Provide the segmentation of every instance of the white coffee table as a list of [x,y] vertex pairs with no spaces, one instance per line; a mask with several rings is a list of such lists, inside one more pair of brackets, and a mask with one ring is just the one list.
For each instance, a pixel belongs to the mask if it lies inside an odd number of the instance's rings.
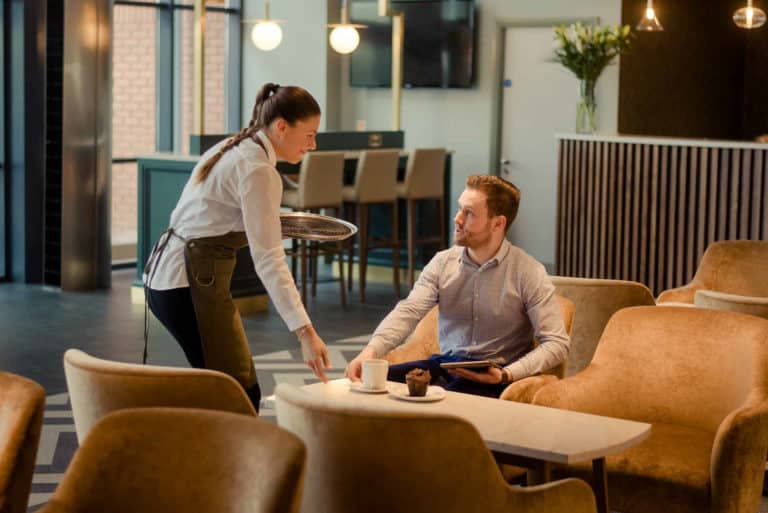
[[[475,426],[489,448],[500,462],[532,467],[538,471],[538,481],[549,480],[548,462],[567,464],[592,460],[594,478],[594,487],[599,512],[608,512],[605,457],[622,451],[641,442],[650,435],[651,424],[620,419],[452,392],[446,392],[446,398],[437,402],[419,403],[401,401],[387,394],[369,394],[350,390],[348,379],[338,379],[325,384],[320,383],[304,386],[303,390],[323,398],[356,404],[375,405],[390,409],[455,415],[465,419]],[[390,386],[405,386],[398,383],[390,383]]]

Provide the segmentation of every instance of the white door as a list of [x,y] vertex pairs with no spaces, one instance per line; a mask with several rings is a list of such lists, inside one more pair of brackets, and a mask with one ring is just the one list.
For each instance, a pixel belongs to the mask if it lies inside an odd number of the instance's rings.
[[553,271],[555,262],[557,172],[557,144],[554,133],[572,132],[575,122],[575,112],[579,97],[579,82],[564,67],[552,60],[553,42],[553,31],[551,27],[515,27],[506,29],[501,147],[502,177],[513,182],[521,191],[521,202],[518,216],[508,232],[508,237],[513,244],[523,249]]

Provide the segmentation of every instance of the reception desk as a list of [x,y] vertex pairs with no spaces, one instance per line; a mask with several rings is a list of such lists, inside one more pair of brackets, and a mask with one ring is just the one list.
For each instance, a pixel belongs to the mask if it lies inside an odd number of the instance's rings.
[[690,280],[706,247],[714,241],[729,239],[768,239],[768,144],[744,142],[608,135],[584,135],[558,134],[558,170],[556,272],[560,275],[633,280],[645,283],[656,294],[665,289],[682,285]]

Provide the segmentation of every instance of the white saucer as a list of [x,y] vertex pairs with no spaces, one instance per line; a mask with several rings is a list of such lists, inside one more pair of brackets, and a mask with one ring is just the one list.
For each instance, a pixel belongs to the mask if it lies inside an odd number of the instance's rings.
[[350,382],[349,385],[350,390],[357,392],[363,393],[374,394],[379,394],[386,393],[390,390],[386,387],[378,389],[373,389],[365,388],[361,382]]
[[444,389],[439,386],[429,386],[425,396],[418,397],[409,395],[407,385],[403,385],[400,387],[391,387],[390,392],[391,396],[399,400],[415,402],[432,402],[439,401],[445,398],[446,394]]

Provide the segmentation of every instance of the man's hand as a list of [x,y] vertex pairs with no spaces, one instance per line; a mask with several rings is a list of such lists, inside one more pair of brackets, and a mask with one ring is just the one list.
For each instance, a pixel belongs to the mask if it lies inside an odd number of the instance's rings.
[[347,365],[345,375],[350,381],[357,382],[361,381],[361,376],[362,362],[376,357],[372,349],[366,347]]
[[475,382],[487,384],[500,384],[503,378],[502,369],[495,367],[489,367],[486,372],[478,372],[463,368],[458,368],[450,370],[449,372],[458,376]]
[[323,383],[328,382],[328,378],[323,369],[324,366],[327,370],[331,368],[327,348],[323,341],[316,332],[311,324],[298,329],[296,332],[300,342],[304,362]]

